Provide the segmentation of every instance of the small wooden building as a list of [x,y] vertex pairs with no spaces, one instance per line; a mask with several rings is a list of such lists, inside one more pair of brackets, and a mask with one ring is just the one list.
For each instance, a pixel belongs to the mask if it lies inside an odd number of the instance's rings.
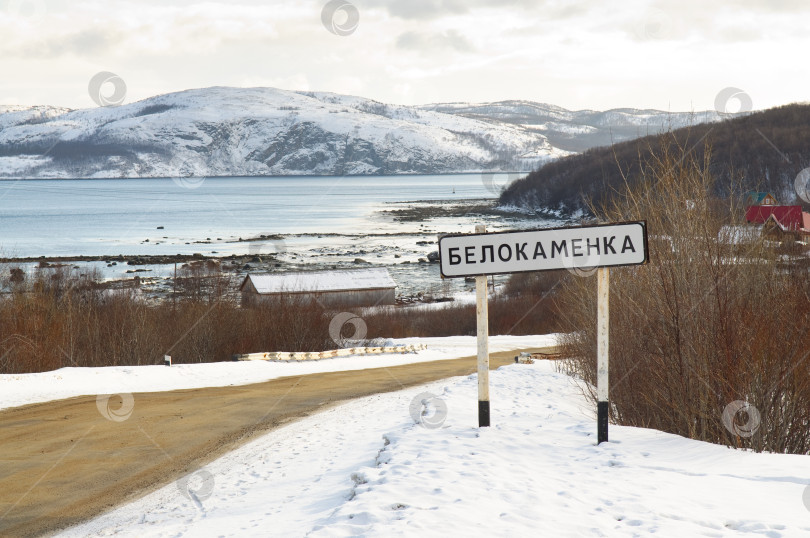
[[751,191],[746,194],[746,206],[775,206],[779,205],[777,200],[771,193]]
[[746,220],[750,223],[763,225],[762,231],[763,235],[780,240],[787,238],[799,239],[810,234],[810,214],[803,212],[801,206],[763,206],[750,206],[746,213]]
[[247,275],[240,286],[243,306],[250,306],[282,299],[307,301],[314,300],[323,306],[336,307],[369,306],[394,304],[396,285],[386,268],[366,268],[341,270],[279,273],[255,275]]

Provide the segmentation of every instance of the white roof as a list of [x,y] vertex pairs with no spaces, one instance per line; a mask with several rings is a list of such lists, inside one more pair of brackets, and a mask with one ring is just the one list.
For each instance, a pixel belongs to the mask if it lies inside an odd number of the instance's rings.
[[395,288],[396,284],[386,268],[369,268],[365,269],[336,270],[312,272],[299,272],[253,275],[249,275],[245,278],[250,280],[259,294],[315,292],[340,291]]

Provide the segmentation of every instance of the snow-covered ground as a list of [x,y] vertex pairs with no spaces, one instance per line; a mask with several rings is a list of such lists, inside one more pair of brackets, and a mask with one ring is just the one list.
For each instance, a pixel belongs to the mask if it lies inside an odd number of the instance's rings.
[[[491,374],[492,428],[477,429],[476,380],[474,375],[351,401],[277,429],[180,480],[86,524],[64,532],[63,536],[494,536],[758,536],[777,537],[810,536],[810,457],[737,451],[647,429],[611,426],[609,443],[595,445],[596,425],[592,406],[585,400],[575,379],[555,371],[552,363],[542,362],[531,365],[508,365]],[[421,401],[426,403],[427,413],[420,418]]]
[[[160,365],[83,368],[63,368],[48,372],[28,374],[0,374],[0,409],[84,395],[155,392],[208,387],[242,385],[261,382],[285,376],[384,367],[472,356],[477,353],[476,337],[472,336],[392,339],[394,345],[427,344],[427,349],[414,353],[352,356],[329,359],[297,362],[274,362],[262,361],[222,362],[195,364],[179,364],[168,367]],[[551,346],[556,344],[556,335],[530,336],[490,336],[490,352]]]

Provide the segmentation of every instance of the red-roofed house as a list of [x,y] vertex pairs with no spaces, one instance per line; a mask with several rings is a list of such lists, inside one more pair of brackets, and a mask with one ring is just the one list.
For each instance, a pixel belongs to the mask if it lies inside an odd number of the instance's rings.
[[757,224],[764,224],[763,233],[768,233],[775,232],[779,235],[790,233],[797,236],[810,234],[810,214],[803,212],[801,206],[769,206],[763,205],[749,207],[746,212],[746,218],[747,222]]
[[804,227],[804,223],[803,219],[801,206],[774,206],[762,205],[760,206],[751,206],[747,209],[746,216],[746,220],[750,223],[764,224],[771,217],[785,230],[798,230]]

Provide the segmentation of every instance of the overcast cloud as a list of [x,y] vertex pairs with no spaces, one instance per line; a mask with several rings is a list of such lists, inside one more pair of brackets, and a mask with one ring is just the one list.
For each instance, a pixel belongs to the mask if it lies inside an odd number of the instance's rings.
[[[321,20],[326,1],[140,1],[0,0],[0,104],[50,104],[74,107],[95,106],[87,94],[88,80],[99,71],[112,71],[127,81],[127,103],[161,93],[206,86],[270,86],[296,90],[318,90],[356,94],[386,102],[413,104],[447,101],[486,101],[522,99],[546,102],[573,109],[631,107],[679,111],[711,109],[718,91],[733,85],[749,94],[755,110],[808,99],[810,78],[799,57],[810,47],[806,23],[810,18],[810,3],[798,0],[777,1],[631,0],[622,3],[509,0],[350,0],[359,15],[358,27],[347,35],[330,32]],[[336,27],[346,23],[346,12],[335,12]]]

